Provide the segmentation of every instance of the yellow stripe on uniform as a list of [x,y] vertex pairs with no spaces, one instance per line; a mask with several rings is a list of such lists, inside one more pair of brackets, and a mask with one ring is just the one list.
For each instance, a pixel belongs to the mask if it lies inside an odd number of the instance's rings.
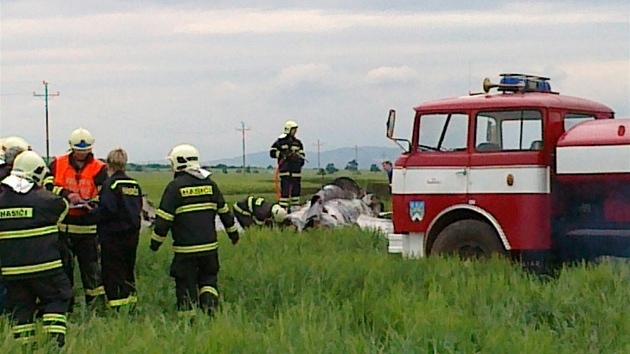
[[206,292],[211,294],[217,297],[219,296],[217,289],[211,286],[203,286],[200,290],[199,295],[201,295]]
[[20,334],[25,332],[34,331],[35,329],[36,328],[34,323],[28,323],[30,324],[16,325],[12,326],[11,329],[11,330],[14,335],[16,334]]
[[171,214],[166,212],[161,209],[157,209],[156,211],[156,215],[161,218],[168,221],[172,221],[174,220],[174,216]]
[[207,251],[214,250],[218,249],[218,242],[214,242],[214,243],[205,244],[201,245],[187,246],[174,246],[172,247],[174,252],[177,253],[194,253]]
[[58,226],[59,231],[67,233],[78,234],[96,234],[97,230],[97,226],[95,225],[77,225],[60,223]]
[[123,299],[111,300],[107,303],[109,307],[118,307],[120,306],[133,304],[137,303],[138,298],[134,295],[132,295],[128,297]]
[[223,207],[218,209],[218,213],[223,214],[225,214],[229,212],[230,211],[228,206],[226,203]]
[[49,226],[31,229],[12,231],[4,231],[0,232],[0,239],[7,239],[22,238],[40,236],[58,232],[57,226]]
[[84,291],[86,295],[95,297],[96,296],[105,295],[105,293],[104,286],[100,286],[94,289],[85,289]]
[[162,243],[166,240],[166,236],[162,236],[158,235],[154,232],[152,232],[151,237],[151,239],[156,241]]
[[42,318],[43,322],[49,321],[48,322],[66,323],[67,319],[65,315],[61,314],[51,313],[45,313]]
[[43,325],[42,327],[42,331],[45,333],[49,333],[66,334],[66,326],[60,325]]
[[202,203],[185,205],[181,206],[176,209],[175,214],[179,214],[189,212],[208,210],[216,210],[217,208],[217,204],[213,202],[208,202],[206,203]]
[[251,215],[248,211],[244,210],[239,206],[238,206],[236,202],[233,207],[235,211],[239,212],[241,214],[246,216],[250,216]]
[[230,233],[238,231],[238,229],[236,225],[233,225],[233,226],[226,228],[226,232]]
[[247,206],[249,211],[253,213],[254,212],[253,205],[253,196],[249,196],[247,202]]
[[62,266],[61,260],[55,260],[55,261],[33,265],[23,266],[5,267],[1,267],[1,271],[4,276],[25,274],[43,271],[54,269]]
[[55,186],[54,186],[52,190],[52,193],[56,195],[60,195],[63,190],[63,187]]

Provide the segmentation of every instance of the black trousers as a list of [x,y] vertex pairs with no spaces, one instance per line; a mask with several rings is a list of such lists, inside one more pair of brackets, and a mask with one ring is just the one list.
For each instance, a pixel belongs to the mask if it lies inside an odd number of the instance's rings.
[[211,314],[214,309],[218,304],[218,289],[217,284],[219,268],[219,262],[218,251],[211,251],[198,256],[190,255],[175,254],[171,265],[170,274],[175,280],[177,304],[178,310],[183,312],[192,310],[193,305],[197,305]]
[[37,310],[43,312],[43,331],[56,338],[59,345],[64,345],[66,330],[66,314],[70,301],[74,295],[68,278],[62,271],[55,274],[40,277],[16,280],[5,280],[9,298],[13,306],[12,320],[13,319],[12,331],[15,339],[26,342],[31,341],[35,333],[34,315]]
[[124,305],[131,305],[137,302],[135,286],[135,279],[134,272],[136,261],[136,255],[139,238],[139,230],[132,229],[112,234],[103,234],[99,235],[101,242],[101,262],[103,283],[108,301],[108,305],[113,308],[117,308]]
[[292,205],[300,205],[301,187],[301,177],[286,176],[282,176],[280,180],[281,193],[281,197],[278,204],[287,209]]
[[[85,294],[85,300],[87,304],[91,304],[96,296],[103,295],[104,291],[101,281],[101,274],[98,259],[98,244],[96,235],[84,235],[78,236],[66,233],[60,233],[62,259],[65,273],[70,281],[71,286],[74,286],[74,259],[76,256],[79,266],[80,274],[83,287]],[[73,299],[70,306],[74,303]]]

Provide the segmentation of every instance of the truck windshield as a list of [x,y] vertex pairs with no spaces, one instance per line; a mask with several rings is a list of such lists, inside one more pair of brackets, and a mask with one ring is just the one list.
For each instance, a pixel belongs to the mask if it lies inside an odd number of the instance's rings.
[[429,114],[420,116],[418,143],[418,150],[423,151],[465,151],[467,144],[468,120],[468,115],[460,113],[446,113],[444,114]]

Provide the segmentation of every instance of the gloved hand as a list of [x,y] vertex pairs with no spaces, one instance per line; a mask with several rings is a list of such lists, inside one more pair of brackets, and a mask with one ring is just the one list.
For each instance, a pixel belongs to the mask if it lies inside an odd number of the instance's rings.
[[232,232],[234,233],[229,233],[228,235],[233,245],[235,245],[239,242],[240,236],[238,232]]
[[288,160],[290,158],[291,152],[287,150],[285,150],[280,152],[280,159],[283,160]]

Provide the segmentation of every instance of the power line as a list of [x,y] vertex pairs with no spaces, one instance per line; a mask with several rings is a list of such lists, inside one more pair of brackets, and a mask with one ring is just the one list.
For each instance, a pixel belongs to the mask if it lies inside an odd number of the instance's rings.
[[242,120],[241,122],[241,128],[236,128],[237,131],[241,131],[242,135],[242,151],[243,157],[242,155],[243,160],[243,164],[242,169],[243,173],[245,173],[246,163],[246,136],[245,132],[251,130],[248,126],[246,129],[245,124]]
[[37,94],[33,91],[33,96],[38,97],[45,97],[45,113],[46,135],[46,160],[47,164],[50,163],[49,142],[49,115],[48,102],[48,98],[58,96],[61,94],[59,92],[50,94],[48,92],[48,83],[44,79],[43,84],[45,88],[45,94]]

